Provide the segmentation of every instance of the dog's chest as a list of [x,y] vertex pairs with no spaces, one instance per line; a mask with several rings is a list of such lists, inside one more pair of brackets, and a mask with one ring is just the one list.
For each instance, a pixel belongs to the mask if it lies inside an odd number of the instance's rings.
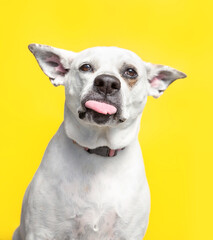
[[[121,226],[125,224],[125,219],[120,214],[119,200],[113,195],[114,189],[110,189],[110,187],[105,184],[104,185],[99,182],[99,184],[95,184],[95,187],[87,183],[83,184],[84,183],[79,184],[75,183],[70,184],[63,184],[62,190],[61,194],[64,196],[60,199],[64,202],[59,204],[59,209],[57,213],[61,223],[59,225],[57,222],[57,231],[54,231],[59,233],[59,239],[56,235],[56,240],[61,239],[73,239],[92,240],[99,239],[114,240],[121,239],[122,233],[120,230]],[[62,210],[61,205],[64,209]]]
[[[93,209],[85,209],[85,211],[82,211],[82,214],[76,215],[71,221],[70,220],[68,225],[64,224],[64,229],[62,229],[59,240],[60,238],[61,240],[61,235],[64,236],[64,239],[78,239],[87,240],[104,239],[111,240],[109,239],[115,240],[119,238],[117,237],[121,237],[121,233],[118,226],[119,224],[119,217],[114,209],[108,209],[104,211],[101,214],[96,211]],[[70,228],[68,227],[70,224]]]

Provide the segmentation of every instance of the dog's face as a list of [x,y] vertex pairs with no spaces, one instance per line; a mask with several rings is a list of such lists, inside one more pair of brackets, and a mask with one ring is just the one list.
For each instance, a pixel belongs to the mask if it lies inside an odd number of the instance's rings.
[[55,86],[61,85],[65,85],[66,105],[79,121],[94,125],[116,126],[119,124],[124,124],[138,117],[141,113],[146,102],[147,96],[151,95],[158,98],[175,79],[187,77],[185,74],[167,66],[157,65],[144,62],[134,53],[124,49],[113,47],[98,47],[87,49],[81,52],[76,53],[38,44],[30,44],[29,48],[36,58],[39,64],[44,72]]
[[65,83],[66,97],[66,103],[73,112],[75,112],[82,121],[85,121],[91,124],[106,125],[116,125],[125,122],[129,117],[133,118],[142,111],[142,106],[146,100],[147,91],[146,80],[147,78],[145,66],[139,57],[135,54],[126,50],[113,47],[96,47],[81,52],[74,58]]

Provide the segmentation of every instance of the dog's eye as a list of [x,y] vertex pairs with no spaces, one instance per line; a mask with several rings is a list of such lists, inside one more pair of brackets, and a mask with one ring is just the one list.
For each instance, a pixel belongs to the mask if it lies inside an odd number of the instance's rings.
[[127,77],[132,78],[136,78],[138,75],[136,71],[132,68],[129,68],[125,70],[124,75]]
[[93,72],[93,69],[91,65],[89,64],[83,64],[79,69],[80,71],[87,72]]

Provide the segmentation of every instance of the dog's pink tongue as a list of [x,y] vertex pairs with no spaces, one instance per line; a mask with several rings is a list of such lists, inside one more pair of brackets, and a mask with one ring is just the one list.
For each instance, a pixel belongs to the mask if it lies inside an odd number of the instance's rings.
[[116,113],[117,112],[117,108],[109,104],[103,103],[104,102],[99,102],[94,100],[90,100],[85,103],[85,105],[86,107],[95,111],[99,113],[107,115],[107,114],[111,115]]

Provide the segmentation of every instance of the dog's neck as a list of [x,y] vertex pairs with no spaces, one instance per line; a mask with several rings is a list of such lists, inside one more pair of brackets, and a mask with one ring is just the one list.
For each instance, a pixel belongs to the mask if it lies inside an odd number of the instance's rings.
[[64,120],[64,124],[66,135],[80,145],[85,147],[89,149],[95,149],[99,147],[106,146],[111,149],[121,149],[129,145],[137,136],[139,131],[141,115],[134,119],[129,120],[129,122],[122,123],[115,127],[95,126],[85,123],[81,120],[76,118],[76,117],[69,109],[65,103]]

